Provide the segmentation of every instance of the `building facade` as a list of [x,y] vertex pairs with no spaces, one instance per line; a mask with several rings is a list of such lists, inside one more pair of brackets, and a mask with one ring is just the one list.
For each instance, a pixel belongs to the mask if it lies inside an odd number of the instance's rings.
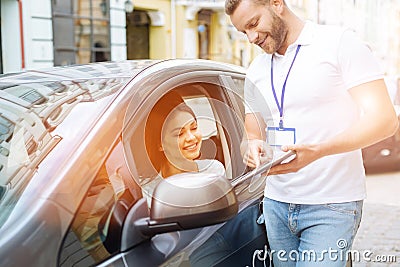
[[[108,60],[142,59],[195,58],[209,59],[247,66],[254,57],[261,52],[259,48],[249,45],[245,36],[234,29],[224,11],[224,0],[0,0],[0,73],[16,72],[25,69],[33,69],[70,64],[77,64]],[[384,70],[389,74],[399,74],[400,67],[400,2],[396,0],[339,0],[333,5],[331,0],[286,0],[292,9],[302,18],[325,24],[337,24],[353,28],[371,47],[381,61]],[[126,2],[133,4],[133,11],[127,10]]]
[[400,1],[396,0],[335,0],[334,3],[330,0],[290,0],[292,6],[297,9],[304,19],[308,19],[323,24],[334,24],[353,29],[360,38],[367,43],[380,61],[383,70],[389,75],[400,75]]
[[229,19],[224,12],[224,0],[136,0],[130,1],[135,9],[131,12],[125,8],[126,0],[16,0],[1,0],[1,18],[1,72],[6,73],[19,71],[25,69],[34,69],[71,64],[78,64],[108,60],[142,59],[195,58],[210,59],[247,66],[256,48],[249,46],[243,35],[237,33],[229,23]]

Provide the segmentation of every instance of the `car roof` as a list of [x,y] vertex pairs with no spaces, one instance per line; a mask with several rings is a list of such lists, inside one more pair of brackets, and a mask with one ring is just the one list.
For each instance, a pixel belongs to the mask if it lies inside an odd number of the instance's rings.
[[[243,74],[245,70],[238,66],[206,60],[132,60],[128,61],[97,63],[25,71],[18,73],[0,75],[0,197],[2,204],[12,201],[12,194],[5,194],[6,187],[11,188],[15,185],[27,182],[27,177],[37,177],[46,172],[56,175],[53,170],[62,169],[62,166],[52,166],[49,170],[40,169],[36,170],[36,166],[42,162],[46,161],[45,155],[50,151],[58,157],[52,157],[59,165],[64,158],[68,158],[70,150],[74,149],[67,140],[72,140],[79,146],[79,142],[85,138],[85,134],[106,109],[116,99],[120,99],[112,106],[122,110],[119,100],[128,99],[135,95],[135,103],[152,91],[150,87],[154,86],[175,75],[184,74],[192,70],[209,71],[228,71]],[[2,194],[11,196],[9,201],[2,199]],[[0,216],[0,229],[2,222],[8,215]],[[83,109],[76,109],[70,112],[75,104]],[[83,114],[87,109],[91,109],[91,114]],[[70,130],[75,124],[79,125],[74,129]],[[61,149],[68,147],[68,151]],[[144,83],[148,88],[144,88]]]
[[[15,128],[23,121],[27,121],[33,127],[32,131],[52,131],[67,115],[68,109],[64,107],[76,102],[92,102],[118,92],[131,80],[145,69],[149,69],[148,76],[157,76],[157,79],[162,80],[172,74],[161,70],[174,69],[173,74],[186,73],[190,68],[202,70],[224,70],[228,68],[234,72],[243,73],[243,69],[233,65],[204,60],[127,60],[116,62],[103,62],[80,65],[73,65],[34,70],[29,70],[15,73],[0,75],[0,166],[1,164],[1,154],[8,155],[2,142],[11,138]],[[36,133],[37,137],[44,134]],[[158,65],[153,68],[148,67]]]
[[161,61],[159,60],[124,60],[126,61],[110,62],[101,62],[85,64],[81,64],[62,66],[31,70],[22,71],[22,72],[11,73],[0,75],[0,85],[3,85],[11,83],[20,84],[36,82],[52,82],[69,80],[82,79],[104,78],[123,77],[130,77],[132,74],[137,73],[144,68]]
[[22,160],[20,155],[15,156],[15,146],[20,144],[27,148],[25,159],[37,152],[38,146],[43,145],[50,141],[47,134],[57,127],[67,116],[73,103],[92,102],[98,100],[121,90],[127,82],[141,71],[160,61],[144,60],[131,61],[110,62],[80,65],[75,65],[36,70],[30,70],[17,73],[6,74],[0,76],[0,185],[6,184],[18,171],[18,162]]

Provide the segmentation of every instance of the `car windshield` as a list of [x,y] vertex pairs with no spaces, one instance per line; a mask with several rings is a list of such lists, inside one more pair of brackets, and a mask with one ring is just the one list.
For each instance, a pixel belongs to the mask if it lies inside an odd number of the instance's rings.
[[37,169],[38,165],[61,138],[51,133],[62,123],[74,106],[83,102],[92,102],[114,93],[121,89],[129,80],[143,69],[154,62],[150,61],[127,61],[116,63],[107,63],[58,67],[43,71],[29,71],[16,74],[9,74],[0,76],[0,227],[8,217],[23,191]]

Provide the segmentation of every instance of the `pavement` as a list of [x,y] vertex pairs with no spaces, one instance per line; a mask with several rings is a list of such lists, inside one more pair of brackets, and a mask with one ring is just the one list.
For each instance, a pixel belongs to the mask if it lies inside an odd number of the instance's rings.
[[365,200],[361,224],[352,248],[353,262],[353,266],[358,267],[389,267],[400,266],[400,176],[400,172],[396,173],[392,173],[369,175],[367,177],[367,199]]

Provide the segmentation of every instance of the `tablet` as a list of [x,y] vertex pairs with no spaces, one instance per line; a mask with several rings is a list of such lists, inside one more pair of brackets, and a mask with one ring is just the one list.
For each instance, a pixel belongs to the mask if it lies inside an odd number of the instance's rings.
[[235,187],[236,186],[242,183],[248,179],[253,177],[254,175],[261,174],[267,171],[272,167],[282,163],[286,163],[294,159],[296,155],[295,151],[290,150],[290,151],[284,153],[278,157],[274,158],[273,160],[258,167],[232,180],[231,184]]
[[272,167],[279,164],[283,163],[287,163],[294,159],[296,156],[296,155],[295,151],[291,150],[289,150],[289,151],[282,154],[271,162],[268,164],[271,164],[271,168]]

